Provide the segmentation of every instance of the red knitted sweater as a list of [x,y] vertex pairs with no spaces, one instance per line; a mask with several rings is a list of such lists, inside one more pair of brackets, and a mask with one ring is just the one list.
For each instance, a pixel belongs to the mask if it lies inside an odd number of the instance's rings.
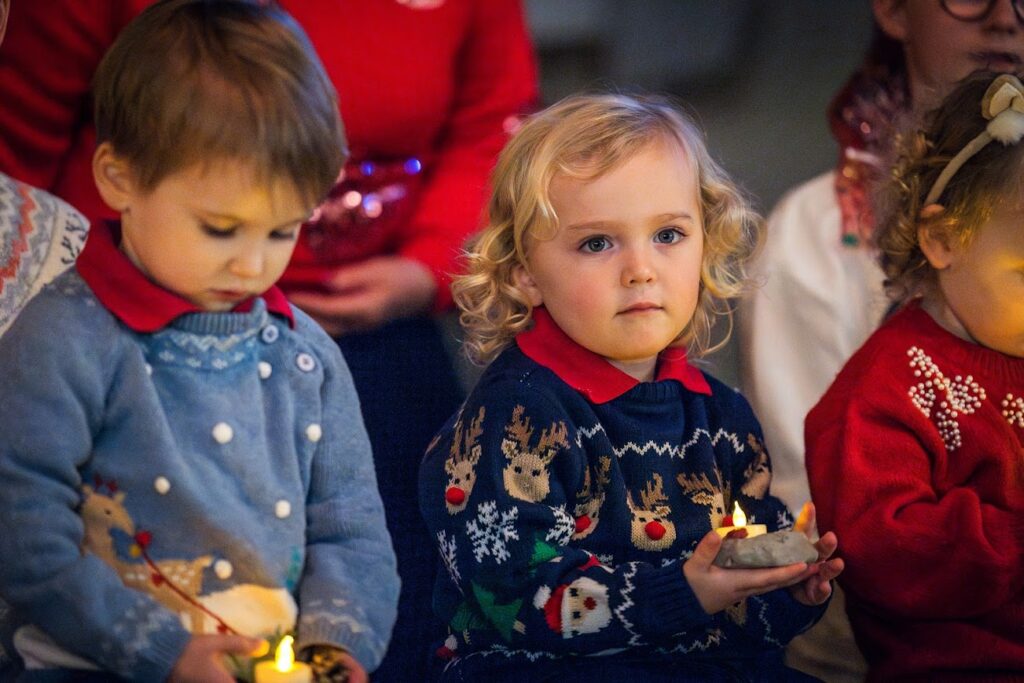
[[821,528],[836,531],[847,567],[839,579],[848,595],[848,610],[858,642],[870,664],[872,680],[1022,680],[1024,670],[1024,359],[1013,358],[955,337],[938,326],[920,306],[912,304],[885,323],[849,361],[806,421],[807,469]]

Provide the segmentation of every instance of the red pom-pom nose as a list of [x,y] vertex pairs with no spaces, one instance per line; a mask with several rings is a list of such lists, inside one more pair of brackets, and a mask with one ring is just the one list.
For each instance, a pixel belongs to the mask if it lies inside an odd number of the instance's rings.
[[591,526],[591,518],[587,515],[582,515],[575,519],[575,530],[576,534],[581,533],[587,529]]
[[452,505],[460,505],[466,500],[466,494],[461,488],[454,486],[447,488],[445,495],[445,500]]
[[645,532],[649,538],[657,541],[664,537],[666,530],[665,526],[661,523],[657,521],[650,521],[645,526]]

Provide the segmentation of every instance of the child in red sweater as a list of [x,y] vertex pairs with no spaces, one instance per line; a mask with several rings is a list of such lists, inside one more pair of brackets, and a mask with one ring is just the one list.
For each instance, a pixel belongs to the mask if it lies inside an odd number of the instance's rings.
[[1024,125],[1024,86],[1016,77],[986,73],[962,83],[926,121],[925,131],[906,137],[889,186],[881,193],[876,238],[891,297],[902,306],[850,360],[806,421],[807,465],[811,489],[823,525],[843,538],[846,569],[840,580],[848,596],[848,611],[859,644],[869,662],[869,680],[1020,680],[1024,674],[1024,251],[1024,203],[1021,199]]

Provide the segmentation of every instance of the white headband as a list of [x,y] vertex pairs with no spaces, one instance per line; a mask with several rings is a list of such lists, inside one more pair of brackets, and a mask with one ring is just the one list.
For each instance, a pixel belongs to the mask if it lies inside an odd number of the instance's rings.
[[1005,74],[997,77],[987,89],[981,103],[982,115],[989,121],[985,130],[969,142],[945,167],[931,188],[924,202],[925,207],[936,203],[950,180],[963,164],[994,139],[1005,145],[1016,144],[1024,137],[1024,84],[1015,76]]

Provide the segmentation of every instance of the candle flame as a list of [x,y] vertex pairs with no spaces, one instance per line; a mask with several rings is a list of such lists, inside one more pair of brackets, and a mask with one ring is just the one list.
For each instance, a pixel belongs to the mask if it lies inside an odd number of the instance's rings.
[[732,523],[734,527],[745,527],[747,522],[745,513],[742,511],[737,502],[734,501],[734,509],[732,515]]
[[275,656],[276,662],[276,667],[279,672],[288,672],[294,667],[293,636],[284,636],[277,647]]

